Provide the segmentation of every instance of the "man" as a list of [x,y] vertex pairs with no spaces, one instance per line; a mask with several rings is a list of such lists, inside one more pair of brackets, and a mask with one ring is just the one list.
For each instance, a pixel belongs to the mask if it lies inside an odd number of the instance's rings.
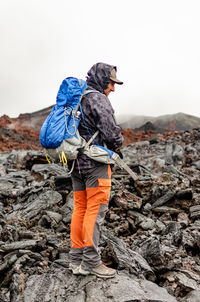
[[[111,170],[110,165],[100,163],[91,159],[84,154],[80,154],[77,159],[72,174],[72,180],[74,195],[74,207],[71,224],[71,241],[72,247],[70,252],[71,262],[70,267],[73,273],[85,275],[92,274],[105,278],[115,277],[115,269],[109,268],[102,264],[100,254],[98,247],[100,234],[100,227],[103,222],[108,206],[109,197],[111,188]],[[83,112],[83,117],[80,122],[79,127],[79,133],[87,142],[98,129],[99,133],[93,143],[103,146],[106,144],[108,149],[115,151],[122,145],[123,141],[120,127],[116,125],[114,117],[114,111],[108,97],[109,93],[115,91],[115,84],[124,84],[116,78],[117,67],[102,63],[96,63],[89,71],[87,75],[87,81],[88,89],[94,91],[94,93],[89,93],[82,98],[81,104]]]

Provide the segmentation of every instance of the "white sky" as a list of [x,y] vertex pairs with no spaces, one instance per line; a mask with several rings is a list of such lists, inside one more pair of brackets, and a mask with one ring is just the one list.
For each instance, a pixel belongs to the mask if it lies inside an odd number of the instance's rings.
[[102,62],[118,66],[118,78],[124,81],[124,85],[116,87],[116,91],[109,96],[117,115],[122,114],[147,115],[155,116],[180,112],[200,116],[200,0],[194,0],[72,0],[0,0],[0,99],[1,103],[0,116],[4,114],[15,117],[22,113],[37,111],[55,103],[57,92],[63,79],[69,76],[73,76],[85,79],[87,72],[94,63]]

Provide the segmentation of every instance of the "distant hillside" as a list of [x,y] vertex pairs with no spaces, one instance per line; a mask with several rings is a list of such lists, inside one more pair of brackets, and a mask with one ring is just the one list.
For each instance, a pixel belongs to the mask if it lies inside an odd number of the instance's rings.
[[[135,131],[142,131],[144,132],[148,130],[152,131],[156,133],[162,133],[166,131],[172,131],[189,130],[200,127],[200,118],[198,117],[182,113],[175,113],[177,114],[158,116],[159,117],[142,116],[138,116],[126,115],[117,117],[117,123],[124,129],[131,129]],[[32,113],[20,114],[18,118],[11,118],[4,116],[0,117],[0,128],[5,126],[11,129],[15,129],[19,131],[21,127],[27,127],[38,133],[39,132],[44,121],[52,109],[53,105],[38,111]]]
[[178,114],[160,116],[154,121],[154,125],[157,127],[165,129],[171,131],[173,131],[178,130],[176,131],[185,130],[189,130],[200,127],[200,118],[198,117],[182,113],[176,113]]
[[154,130],[155,132],[172,131],[189,130],[200,127],[200,118],[198,117],[182,113],[175,113],[177,114],[165,115],[157,117],[135,116],[129,117],[129,120],[126,121],[122,123],[119,123],[123,130],[129,128],[137,131]]
[[50,106],[41,110],[31,113],[22,114],[21,113],[17,119],[21,123],[26,126],[28,126],[33,129],[37,131],[40,131],[42,125],[44,121],[50,112],[53,106],[54,105]]
[[138,128],[145,124],[147,121],[153,122],[155,118],[156,119],[155,117],[147,116],[128,115],[121,115],[116,117],[117,122],[122,128],[123,129],[132,128],[130,129]]
[[[164,139],[167,137],[176,135],[178,130],[189,130],[195,128],[200,128],[200,118],[182,113],[179,113],[171,115],[167,115],[156,117],[135,116],[130,118],[126,123],[121,124],[124,128],[122,134],[125,140],[123,146],[139,141],[148,140],[157,133],[161,133],[158,135]],[[44,121],[50,112],[53,106],[53,105],[35,112],[24,114],[20,114],[18,118],[9,118],[8,116],[4,115],[0,117],[0,151],[27,149],[37,150],[42,149],[39,140],[39,132]]]

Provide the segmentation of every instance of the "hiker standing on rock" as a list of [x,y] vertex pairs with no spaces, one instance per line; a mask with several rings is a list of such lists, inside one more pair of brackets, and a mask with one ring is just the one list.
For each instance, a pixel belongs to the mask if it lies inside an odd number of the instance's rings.
[[[109,165],[98,162],[88,157],[84,154],[79,154],[74,167],[72,174],[71,173],[74,196],[74,208],[71,223],[71,249],[70,254],[71,260],[70,267],[73,273],[85,275],[92,274],[105,278],[114,277],[116,270],[106,267],[101,261],[100,251],[98,247],[100,235],[100,227],[103,222],[108,206],[111,187],[111,169]],[[102,63],[96,63],[89,71],[87,75],[87,85],[89,90],[96,91],[83,96],[81,103],[84,118],[81,119],[79,126],[79,133],[86,141],[90,140],[92,135],[97,131],[99,132],[95,139],[95,144],[102,146],[106,145],[108,149],[117,152],[118,148],[122,146],[123,140],[120,127],[116,125],[113,108],[108,98],[109,93],[115,91],[115,84],[124,84],[116,78],[117,67]]]

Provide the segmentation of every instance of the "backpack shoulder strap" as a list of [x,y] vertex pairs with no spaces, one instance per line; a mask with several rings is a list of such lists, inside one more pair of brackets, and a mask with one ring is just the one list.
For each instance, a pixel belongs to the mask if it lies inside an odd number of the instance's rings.
[[99,91],[95,90],[85,90],[81,96],[80,97],[78,103],[74,112],[74,114],[75,116],[78,110],[83,97],[88,94],[93,93],[101,93]]
[[82,97],[88,94],[93,93],[100,93],[98,94],[102,93],[96,90],[88,89],[89,90],[85,90],[82,95]]

